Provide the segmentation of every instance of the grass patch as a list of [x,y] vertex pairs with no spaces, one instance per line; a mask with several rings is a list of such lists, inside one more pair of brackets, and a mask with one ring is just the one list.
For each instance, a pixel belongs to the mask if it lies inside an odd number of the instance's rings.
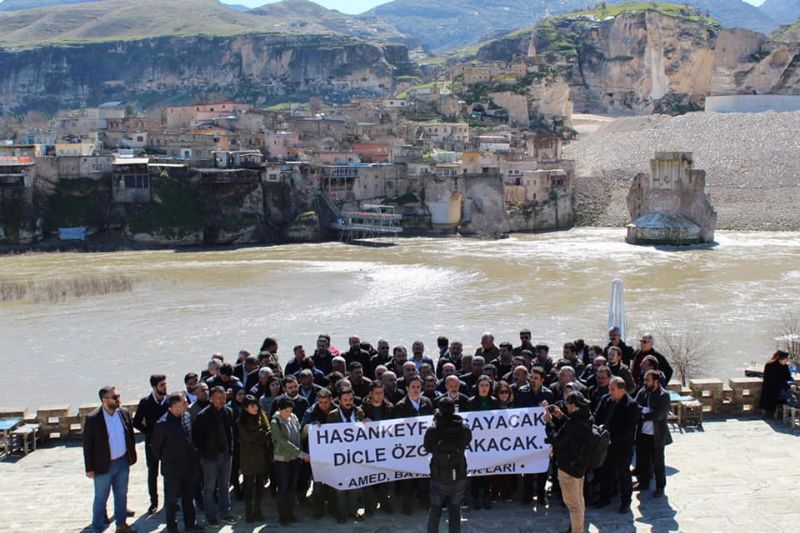
[[75,227],[79,226],[98,227],[103,226],[103,211],[97,182],[89,179],[76,179],[74,180],[62,180],[57,183],[55,193],[50,199],[50,212],[48,223],[50,230],[62,227]]
[[712,18],[703,16],[701,10],[689,6],[665,2],[629,2],[631,3],[613,4],[607,4],[603,7],[599,7],[578,11],[564,15],[564,17],[589,16],[602,20],[608,17],[616,17],[623,14],[634,13],[638,13],[648,11],[656,12],[668,16],[699,23],[710,26],[721,27],[720,23]]
[[198,195],[188,183],[173,178],[163,177],[152,181],[155,200],[144,210],[134,215],[129,222],[129,228],[134,234],[143,233],[153,234],[158,233],[168,238],[180,238],[203,229],[205,224],[204,206]]

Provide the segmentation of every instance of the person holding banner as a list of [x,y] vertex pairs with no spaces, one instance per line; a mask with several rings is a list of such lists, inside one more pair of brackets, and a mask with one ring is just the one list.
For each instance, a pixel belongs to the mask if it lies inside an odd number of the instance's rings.
[[462,384],[458,376],[454,374],[450,374],[444,378],[445,392],[437,401],[437,404],[444,397],[448,397],[454,404],[456,413],[463,411],[467,411],[469,408],[469,397],[462,393],[460,391]]
[[286,526],[299,520],[293,513],[301,462],[310,462],[310,456],[302,450],[300,424],[293,412],[294,403],[284,396],[278,400],[277,411],[271,421],[271,434],[274,451],[274,459],[273,466],[278,492],[276,501],[280,525]]
[[434,419],[434,424],[426,430],[424,438],[424,448],[431,454],[430,471],[430,503],[427,527],[427,533],[438,533],[443,504],[447,503],[448,512],[449,533],[460,533],[460,510],[467,484],[467,465],[465,450],[472,439],[472,432],[455,412],[454,403],[451,399],[445,397],[440,400]]
[[[537,366],[530,371],[528,384],[518,388],[516,406],[520,408],[527,408],[538,407],[544,402],[551,404],[555,402],[555,397],[551,389],[545,386],[546,372],[544,368]],[[523,505],[530,505],[535,491],[538,506],[543,509],[546,505],[546,492],[547,472],[534,474],[525,474],[523,478],[523,486],[520,501]]]
[[[410,418],[434,414],[434,409],[430,400],[422,395],[422,384],[419,375],[414,375],[407,381],[407,395],[395,404],[395,418]],[[416,492],[421,501],[428,502],[428,491],[425,481],[418,479],[400,480],[396,486],[397,491],[401,493],[402,509],[404,514],[409,515],[413,514],[413,497]]]
[[[468,411],[485,411],[497,409],[497,400],[492,396],[493,386],[491,379],[487,375],[482,375],[476,380],[475,384],[476,394],[469,400]],[[479,510],[483,508],[488,510],[492,508],[490,484],[491,478],[488,476],[477,476],[472,478],[471,483],[472,509]]]
[[592,418],[589,408],[590,403],[579,391],[574,391],[568,394],[564,402],[566,413],[556,406],[548,406],[548,413],[544,418],[556,417],[564,422],[558,432],[554,434],[551,442],[556,458],[558,473],[558,478],[563,500],[569,511],[571,528],[571,533],[584,533],[584,517],[585,511],[584,488],[584,481],[587,467],[583,454],[584,444],[592,438]]
[[[364,420],[364,414],[363,410],[354,404],[354,391],[350,388],[342,388],[339,393],[339,406],[328,415],[327,423],[351,423],[355,424]],[[358,519],[357,513],[359,492],[358,490],[336,490],[336,517],[338,523],[345,523],[349,517]]]
[[[394,406],[385,399],[383,382],[377,380],[370,383],[370,392],[362,407],[365,422],[389,420],[393,418]],[[382,483],[372,487],[370,490],[366,490],[364,495],[365,511],[365,516],[370,516],[374,514],[380,505],[381,512],[391,514],[394,512],[389,498],[389,493],[390,483]]]
[[[316,394],[316,403],[307,410],[302,421],[303,438],[307,440],[309,428],[309,424],[322,424],[327,423],[328,418],[333,406],[331,392],[327,389],[320,389]],[[313,518],[317,519],[322,518],[325,513],[326,502],[332,507],[334,500],[332,497],[332,489],[315,480],[313,483],[312,504],[313,508]]]

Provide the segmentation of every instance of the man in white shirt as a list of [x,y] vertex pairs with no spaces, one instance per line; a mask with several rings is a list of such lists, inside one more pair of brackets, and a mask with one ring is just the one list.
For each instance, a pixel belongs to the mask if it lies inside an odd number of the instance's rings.
[[666,483],[665,464],[665,446],[671,444],[672,440],[668,425],[666,420],[670,409],[670,402],[669,393],[661,387],[660,371],[650,370],[644,375],[644,387],[636,396],[636,402],[641,408],[642,417],[637,434],[636,469],[638,482],[634,490],[644,491],[648,489],[651,479],[655,474],[656,488],[652,495],[655,498],[663,496]]
[[105,386],[98,392],[103,406],[87,415],[84,427],[83,442],[86,476],[94,480],[94,497],[92,527],[96,533],[106,530],[105,517],[106,505],[110,491],[114,492],[114,516],[117,533],[135,533],[135,530],[126,524],[128,483],[130,466],[136,462],[136,453],[132,422],[128,411],[120,408],[120,396],[112,386]]

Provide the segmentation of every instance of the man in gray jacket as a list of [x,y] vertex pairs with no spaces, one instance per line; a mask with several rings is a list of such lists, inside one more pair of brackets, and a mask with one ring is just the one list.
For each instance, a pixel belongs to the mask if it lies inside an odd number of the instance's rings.
[[644,376],[644,388],[636,395],[636,401],[641,408],[642,417],[638,427],[637,436],[637,463],[636,467],[638,483],[633,489],[641,491],[648,489],[654,470],[656,483],[656,489],[653,494],[654,499],[663,496],[666,483],[664,446],[673,443],[666,419],[670,410],[670,400],[669,393],[661,387],[659,371],[650,370]]

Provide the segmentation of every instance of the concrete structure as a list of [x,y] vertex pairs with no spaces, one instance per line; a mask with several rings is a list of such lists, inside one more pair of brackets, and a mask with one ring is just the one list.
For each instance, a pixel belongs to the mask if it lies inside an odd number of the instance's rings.
[[790,95],[761,94],[757,95],[738,95],[708,96],[705,100],[705,112],[730,113],[758,113],[771,111],[778,112],[787,112],[800,111],[800,95]]
[[167,107],[165,114],[165,121],[167,128],[174,129],[185,128],[194,122],[199,122],[211,120],[241,113],[245,113],[251,109],[252,105],[238,103],[231,101],[226,101],[208,104],[197,104],[182,106]]
[[632,222],[627,227],[627,242],[633,244],[652,244],[681,245],[713,242],[717,215],[705,191],[705,171],[693,169],[693,158],[691,153],[679,152],[657,152],[651,162],[651,174],[638,174],[634,179],[627,197],[628,208]]
[[423,129],[425,137],[435,142],[445,143],[449,142],[454,143],[465,143],[469,141],[469,124],[463,123],[431,122],[423,125]]
[[113,161],[112,192],[112,201],[116,203],[149,203],[151,199],[151,187],[150,172],[148,166],[149,158],[121,158]]
[[[704,423],[703,431],[673,432],[674,443],[666,448],[667,479],[666,498],[654,499],[647,493],[635,493],[630,514],[617,514],[616,505],[598,509],[586,507],[586,524],[588,532],[664,532],[679,531],[688,533],[791,532],[797,529],[798,512],[792,498],[800,476],[791,466],[800,462],[800,449],[797,445],[797,435],[789,433],[779,421],[765,421],[755,417],[746,417]],[[27,531],[81,531],[88,525],[91,517],[92,482],[84,476],[81,446],[54,443],[16,460],[0,462],[0,522],[4,531],[15,533]],[[568,510],[554,502],[548,509],[501,502],[488,511],[463,510],[462,530],[466,532],[503,532],[562,531],[568,524]],[[402,520],[402,530],[411,533],[424,532],[426,513],[418,511],[406,519],[374,517],[357,524],[338,524],[330,515],[321,520],[311,520],[310,509],[301,506],[296,512],[301,520],[293,529],[297,531],[322,530],[332,533],[359,531],[368,533],[388,531],[395,520]],[[137,515],[128,521],[141,533],[160,531],[166,526],[163,511],[151,516],[143,514],[148,505],[144,442],[140,441],[137,447],[139,461],[131,468],[128,497],[129,506]],[[238,524],[220,529],[222,533],[264,531],[262,524],[246,524],[242,518]],[[278,523],[274,500],[267,498],[262,505],[269,525]],[[243,504],[233,499],[233,513],[243,515]]]
[[89,156],[93,155],[98,146],[95,143],[82,141],[81,142],[65,143],[55,143],[55,154],[58,156]]
[[109,176],[112,172],[112,163],[115,156],[88,156],[84,157],[74,156],[49,156],[36,159],[37,177],[53,181],[84,178],[95,180],[99,180],[105,176]]

